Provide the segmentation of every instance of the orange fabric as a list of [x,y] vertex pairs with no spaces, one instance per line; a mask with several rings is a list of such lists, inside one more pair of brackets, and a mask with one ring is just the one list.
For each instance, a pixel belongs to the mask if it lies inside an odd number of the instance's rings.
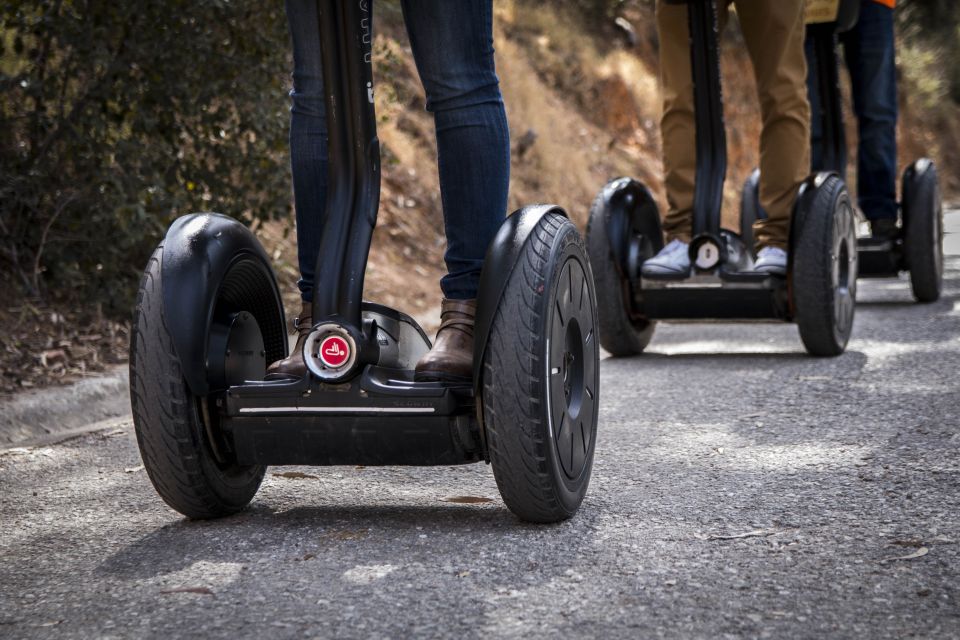
[[873,0],[876,2],[892,9],[896,7],[895,6],[896,0]]

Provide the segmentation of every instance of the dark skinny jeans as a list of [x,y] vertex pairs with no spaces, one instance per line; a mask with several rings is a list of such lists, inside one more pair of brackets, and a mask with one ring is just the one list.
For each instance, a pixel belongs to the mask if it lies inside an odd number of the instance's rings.
[[[485,252],[505,215],[509,182],[510,150],[508,126],[494,63],[492,28],[492,0],[402,0],[402,8],[415,62],[426,93],[426,109],[434,115],[438,155],[439,178],[447,244],[445,259],[448,273],[440,280],[444,297],[454,299],[475,299]],[[316,0],[285,0],[293,51],[294,63],[291,116],[290,145],[296,215],[300,279],[298,283],[303,301],[311,302],[315,266],[324,221],[327,192],[328,147]]]
[[[896,129],[898,116],[893,9],[871,0],[861,0],[861,11],[859,21],[853,29],[840,35],[840,43],[850,76],[854,108],[858,126],[857,169],[857,187],[858,205],[868,220],[897,219],[898,207],[896,197],[897,163]],[[819,168],[822,148],[819,119],[815,117],[813,121],[812,143],[813,169]],[[812,70],[808,80],[808,90],[813,112],[817,113],[819,99],[816,82]],[[814,56],[812,42],[809,38],[806,44],[808,58]]]

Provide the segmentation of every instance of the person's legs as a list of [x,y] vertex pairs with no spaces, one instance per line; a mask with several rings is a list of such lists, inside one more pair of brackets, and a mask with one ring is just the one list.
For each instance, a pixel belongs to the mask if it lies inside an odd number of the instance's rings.
[[298,284],[303,302],[311,302],[315,266],[323,225],[327,191],[327,169],[328,161],[327,132],[318,24],[317,3],[313,0],[286,0],[285,4],[292,44],[294,62],[290,133],[289,137],[297,232],[298,261],[301,277]]
[[804,56],[804,0],[735,0],[748,51],[754,68],[763,123],[760,145],[760,201],[769,218],[755,222],[754,231],[759,251],[767,248],[787,250],[791,215],[799,186],[810,172],[810,108],[807,96],[806,63]]
[[403,0],[402,7],[415,60],[427,97],[426,109],[434,114],[437,142],[439,176],[447,242],[445,258],[448,273],[440,282],[445,298],[462,300],[475,298],[485,254],[506,213],[510,163],[510,149],[508,125],[495,69],[492,28],[492,0]]
[[696,160],[696,130],[687,5],[670,4],[657,0],[656,15],[659,44],[660,77],[663,105],[661,121],[664,179],[668,208],[662,219],[667,246],[675,239],[688,244],[691,240]]
[[854,106],[858,121],[858,204],[869,221],[897,219],[896,182],[897,155],[896,140],[897,110],[893,10],[876,2],[864,0],[861,4],[860,18],[856,28],[841,36],[846,61],[850,74]]
[[441,281],[444,298],[441,314],[441,326],[432,349],[416,366],[417,380],[468,381],[472,375],[474,313],[480,274],[487,249],[505,217],[509,185],[510,153],[508,124],[495,70],[492,28],[492,0],[402,0],[402,7],[415,60],[427,97],[426,109],[434,114],[438,154],[438,164],[447,246],[445,257],[448,273]]
[[294,62],[290,133],[289,138],[296,220],[298,260],[301,277],[298,282],[302,303],[296,322],[296,327],[299,334],[297,344],[288,357],[271,364],[267,372],[267,378],[302,377],[306,371],[301,348],[311,326],[311,306],[315,268],[322,230],[326,202],[328,149],[318,24],[317,3],[313,0],[286,0],[285,5],[292,45]]
[[[660,76],[663,104],[661,127],[663,155],[664,181],[668,204],[662,223],[666,242],[662,251],[643,264],[643,273],[650,276],[688,273],[690,268],[688,245],[691,239],[696,169],[696,128],[688,13],[686,4],[676,5],[657,0],[656,13],[660,52]],[[727,10],[730,0],[722,0],[718,5],[719,29],[721,33],[727,21]]]

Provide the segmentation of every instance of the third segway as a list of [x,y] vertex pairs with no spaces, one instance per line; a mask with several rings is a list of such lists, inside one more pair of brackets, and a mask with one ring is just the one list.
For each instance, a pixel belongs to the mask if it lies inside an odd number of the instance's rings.
[[[931,159],[921,158],[912,163],[902,173],[898,223],[893,234],[858,237],[857,243],[860,278],[896,278],[902,272],[909,273],[914,298],[920,302],[935,302],[942,291],[943,265],[943,210],[936,168]],[[840,0],[829,14],[808,16],[807,39],[811,45],[808,66],[811,77],[811,103],[814,107],[812,131],[820,130],[812,142],[821,149],[819,165],[814,170],[835,172],[842,177],[846,176],[847,152],[843,121],[843,109],[839,75],[838,34],[853,28],[858,20],[860,0]],[[755,171],[744,184],[742,215],[746,218],[765,215],[758,203],[759,172]]]

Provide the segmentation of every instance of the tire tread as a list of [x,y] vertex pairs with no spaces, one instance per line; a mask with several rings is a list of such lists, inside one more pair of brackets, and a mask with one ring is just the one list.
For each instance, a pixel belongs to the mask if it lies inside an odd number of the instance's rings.
[[214,486],[201,458],[211,455],[201,433],[195,398],[189,393],[163,313],[162,285],[160,281],[162,244],[151,257],[142,279],[133,320],[129,363],[131,406],[137,440],[146,471],[157,492],[169,506],[190,518],[203,519],[223,516],[240,511],[252,498],[262,480],[265,468],[253,468],[251,481],[235,495],[225,495]]
[[[582,243],[572,224],[560,214],[549,214],[540,221],[527,242],[524,254],[511,277],[495,316],[483,362],[482,407],[490,459],[498,487],[505,503],[522,520],[540,523],[556,522],[571,517],[579,505],[565,505],[558,495],[548,457],[551,453],[543,404],[545,399],[544,346],[545,308],[549,300],[547,277],[552,249],[557,242],[577,242],[582,252]],[[586,489],[583,485],[580,500]],[[513,373],[505,379],[506,372]]]

